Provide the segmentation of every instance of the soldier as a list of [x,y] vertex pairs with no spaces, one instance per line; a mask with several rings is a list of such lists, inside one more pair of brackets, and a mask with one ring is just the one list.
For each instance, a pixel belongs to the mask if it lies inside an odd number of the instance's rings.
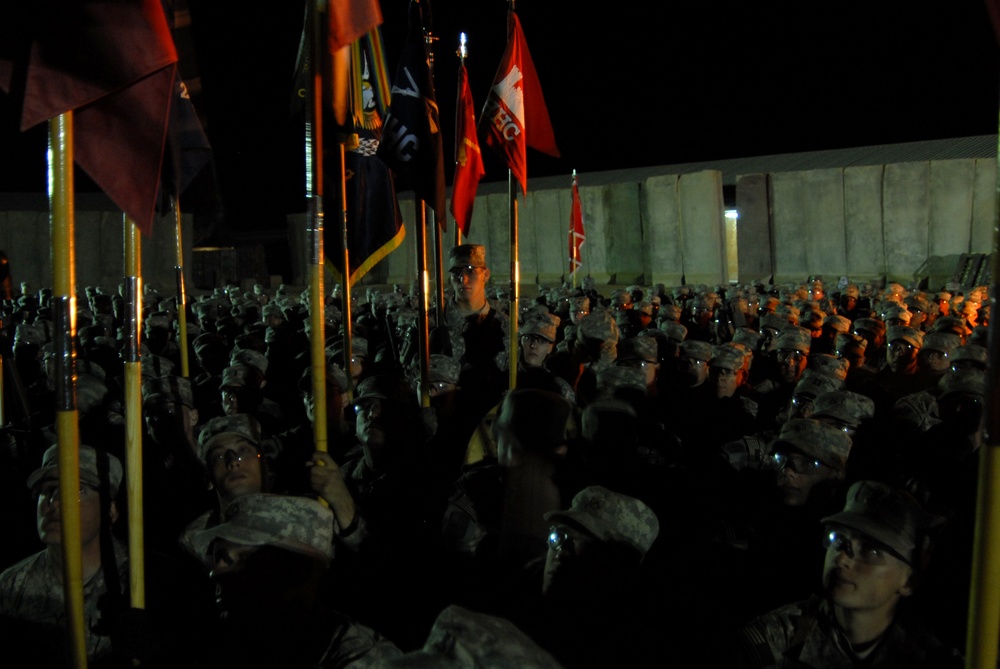
[[879,482],[861,481],[851,486],[843,511],[822,519],[827,528],[824,543],[827,548],[823,572],[823,595],[774,610],[739,630],[738,667],[796,666],[833,668],[865,666],[874,669],[885,667],[962,667],[962,660],[955,651],[944,647],[933,635],[916,626],[906,616],[901,604],[912,595],[927,566],[933,521],[910,495]]
[[[223,631],[207,665],[256,667],[297,666],[320,667],[379,667],[401,653],[394,645],[370,629],[331,609],[327,603],[332,597],[325,578],[332,555],[332,512],[314,500],[294,496],[251,494],[228,506],[221,523],[198,533],[193,537],[194,548],[211,566]],[[266,643],[261,638],[261,632],[268,634]]]

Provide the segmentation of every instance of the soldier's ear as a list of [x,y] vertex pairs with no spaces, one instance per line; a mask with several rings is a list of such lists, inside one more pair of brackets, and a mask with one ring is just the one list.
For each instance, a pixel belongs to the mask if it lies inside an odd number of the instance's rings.
[[484,268],[484,283],[486,283],[490,280],[491,274],[490,270],[488,268]]
[[897,591],[901,597],[907,597],[913,594],[916,589],[918,580],[914,571],[910,569],[905,582],[899,590]]
[[111,500],[109,507],[109,517],[112,524],[118,521],[119,514],[116,502]]

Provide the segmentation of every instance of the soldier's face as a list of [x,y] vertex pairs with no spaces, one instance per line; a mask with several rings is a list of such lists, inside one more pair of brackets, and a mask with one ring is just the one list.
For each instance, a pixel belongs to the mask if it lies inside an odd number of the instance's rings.
[[[39,538],[45,545],[62,545],[62,528],[60,504],[61,489],[57,478],[53,476],[37,483],[33,493],[36,498],[36,527]],[[81,546],[86,547],[98,540],[101,526],[100,519],[100,495],[98,491],[82,483],[79,490]],[[113,502],[111,508],[113,521],[117,513]]]
[[530,367],[541,367],[545,359],[553,349],[553,344],[542,337],[538,335],[525,335],[520,337],[520,343],[525,364]]
[[918,351],[918,349],[905,340],[897,339],[889,343],[887,353],[887,358],[889,365],[893,372],[898,373],[910,373],[915,371]]
[[904,562],[891,554],[879,549],[877,544],[863,534],[847,528],[834,527],[842,543],[832,543],[827,550],[823,574],[823,587],[834,606],[851,611],[879,614],[890,619],[900,598],[912,594],[911,578],[913,569]]
[[735,393],[740,384],[742,377],[742,370],[735,371],[720,367],[711,367],[710,372],[710,378],[714,388],[715,397],[720,398],[732,397]]
[[474,306],[478,305],[485,301],[485,288],[490,276],[489,270],[481,267],[462,266],[450,269],[449,271],[453,288],[455,292],[455,298],[457,302],[470,304]]
[[787,384],[798,382],[803,374],[808,362],[808,355],[798,350],[779,350],[776,357],[778,373],[781,381]]
[[221,502],[225,504],[243,495],[263,492],[263,476],[260,459],[260,453],[256,446],[235,434],[222,434],[212,440],[206,459],[213,485]]

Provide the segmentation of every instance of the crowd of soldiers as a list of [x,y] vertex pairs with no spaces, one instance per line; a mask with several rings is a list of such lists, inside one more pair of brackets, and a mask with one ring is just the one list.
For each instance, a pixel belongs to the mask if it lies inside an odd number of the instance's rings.
[[[421,403],[419,296],[394,289],[332,293],[326,300],[324,333],[311,332],[308,290],[220,287],[187,305],[190,375],[182,377],[176,301],[145,288],[142,331],[143,519],[148,602],[143,611],[130,606],[123,477],[126,469],[123,364],[124,293],[88,287],[78,298],[76,351],[86,643],[91,666],[438,666],[557,667],[651,666],[960,667],[969,588],[979,447],[983,438],[989,300],[985,289],[945,285],[938,292],[814,279],[795,285],[632,287],[603,296],[595,286],[544,288],[515,306],[491,284],[484,247],[466,243],[448,253],[449,299],[430,312],[427,402]],[[52,291],[22,289],[3,305],[0,351],[5,364],[2,486],[7,509],[0,565],[0,648],[57,667],[65,654],[59,466],[55,435]],[[310,342],[317,335],[326,341],[326,450],[317,451]],[[344,351],[343,299],[351,299],[350,351]],[[510,321],[518,318],[516,355],[509,354]]]

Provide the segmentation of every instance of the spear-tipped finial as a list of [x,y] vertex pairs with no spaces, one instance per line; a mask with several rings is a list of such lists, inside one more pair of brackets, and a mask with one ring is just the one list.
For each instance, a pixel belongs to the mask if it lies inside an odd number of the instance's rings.
[[467,56],[467,34],[464,32],[460,32],[459,39],[459,47],[457,53],[461,61],[465,60]]

